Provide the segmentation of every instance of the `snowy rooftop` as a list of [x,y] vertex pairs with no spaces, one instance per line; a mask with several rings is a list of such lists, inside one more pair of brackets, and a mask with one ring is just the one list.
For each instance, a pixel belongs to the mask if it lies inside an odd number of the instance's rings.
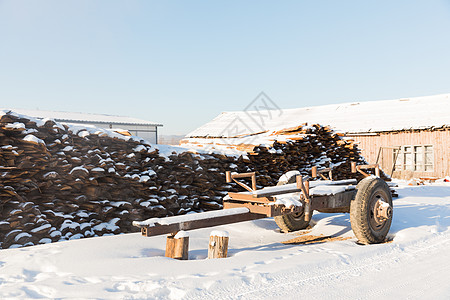
[[187,137],[229,137],[254,133],[268,130],[278,130],[297,126],[304,123],[313,124],[320,124],[324,126],[330,126],[334,131],[349,133],[362,133],[431,128],[436,127],[450,126],[450,94],[402,99],[365,102],[359,102],[300,108],[277,111],[260,118],[257,112],[224,112],[211,121],[188,134]]
[[0,110],[11,110],[22,115],[45,119],[53,119],[59,122],[85,122],[108,123],[134,125],[145,125],[162,126],[162,124],[145,120],[129,117],[123,116],[119,116],[103,114],[84,113],[76,112],[70,112],[52,111],[40,110],[1,108]]

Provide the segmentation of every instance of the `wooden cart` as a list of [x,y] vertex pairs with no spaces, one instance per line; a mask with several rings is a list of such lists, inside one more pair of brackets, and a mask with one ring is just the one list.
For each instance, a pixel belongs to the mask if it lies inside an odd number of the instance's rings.
[[[299,171],[291,171],[282,176],[276,186],[256,189],[256,172],[242,174],[226,172],[226,179],[228,183],[234,181],[246,190],[242,192],[230,192],[224,200],[224,210],[162,218],[155,218],[140,222],[133,222],[134,225],[140,227],[143,236],[153,236],[162,234],[175,233],[182,230],[189,230],[239,222],[269,217],[273,217],[282,231],[286,232],[305,229],[309,224],[313,211],[328,213],[350,213],[351,225],[355,235],[360,243],[365,244],[379,243],[385,241],[391,224],[393,211],[391,192],[386,182],[379,177],[378,165],[371,165],[357,166],[353,162],[351,171],[363,173],[366,177],[357,184],[356,179],[342,180],[336,181],[332,180],[332,170],[328,169],[317,170],[315,167],[311,171],[311,176],[301,176]],[[374,167],[377,176],[370,176],[362,170]],[[251,180],[251,187],[240,181],[246,178]],[[314,180],[320,177],[322,180]]]

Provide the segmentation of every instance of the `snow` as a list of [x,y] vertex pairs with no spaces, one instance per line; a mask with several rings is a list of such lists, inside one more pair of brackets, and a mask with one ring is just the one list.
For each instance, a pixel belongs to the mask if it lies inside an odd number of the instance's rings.
[[58,173],[53,171],[49,172],[48,172],[43,175],[43,178],[54,178],[58,177]]
[[278,182],[282,182],[287,183],[291,177],[294,177],[300,175],[300,172],[296,170],[292,170],[294,171],[289,171],[282,175],[278,180]]
[[217,217],[222,217],[246,213],[250,212],[248,208],[234,208],[230,209],[226,209],[222,210],[211,211],[200,213],[194,213],[183,215],[161,218],[153,218],[143,221],[139,222],[134,220],[133,225],[138,227],[145,226],[152,227],[157,224],[164,225],[168,225],[185,222],[200,220]]
[[78,132],[78,136],[84,138],[90,135],[91,134],[87,131],[85,130],[81,130],[83,131]]
[[[348,214],[329,214],[315,213],[312,218],[312,228],[308,235],[332,235],[351,239],[341,241],[304,245],[279,243],[297,237],[298,233],[280,233],[274,221],[270,218],[190,231],[189,261],[180,261],[164,257],[166,236],[144,237],[139,233],[74,240],[23,248],[0,250],[0,299],[72,298],[95,299],[444,299],[450,299],[450,257],[450,183],[442,183],[421,186],[408,186],[401,183],[398,189],[400,197],[394,200],[394,217],[390,233],[391,243],[363,246],[357,244],[351,229]],[[228,258],[209,260],[207,254],[211,229],[228,231],[230,237]]]
[[68,173],[71,174],[76,171],[82,171],[86,173],[90,173],[89,172],[86,168],[79,166],[75,167]]
[[[197,154],[220,154],[238,157],[242,156],[247,159],[246,152],[233,149],[217,149],[207,146],[201,149],[192,146],[186,147],[163,145],[153,145],[142,139],[136,136],[126,136],[116,132],[116,129],[106,129],[87,124],[71,123],[69,121],[100,121],[102,116],[106,117],[109,123],[122,123],[122,121],[127,120],[131,122],[125,124],[146,124],[147,121],[124,117],[102,115],[72,113],[36,111],[29,110],[15,109],[14,111],[6,110],[0,110],[1,115],[9,114],[21,118],[29,119],[31,122],[35,122],[38,127],[44,126],[47,121],[52,119],[42,117],[45,115],[53,116],[57,122],[52,127],[67,130],[82,138],[86,138],[91,135],[106,136],[127,141],[133,141],[146,145],[137,145],[132,151],[137,152],[147,151],[150,152],[154,149],[158,150],[159,155],[168,160],[170,156],[174,154],[178,155],[182,153],[187,152],[194,154],[196,158],[203,159]],[[25,141],[46,145],[44,141],[31,134],[38,131],[34,129],[29,129],[24,131],[27,135],[24,138]],[[26,129],[24,123],[18,123],[8,124],[6,126],[13,129]],[[62,150],[67,152],[73,150],[73,146],[67,146]],[[67,134],[62,137],[63,141],[69,138]],[[130,153],[128,157],[134,157],[135,153]],[[154,125],[161,126],[160,124],[148,123]],[[57,117],[65,115],[64,119]]]
[[31,134],[26,135],[23,139],[25,141],[34,143],[38,144],[42,144],[45,145],[45,142],[42,140]]
[[115,202],[109,202],[110,205],[116,207],[124,206],[129,205],[130,205],[130,203],[126,201],[117,201]]
[[310,181],[310,188],[314,188],[320,186],[324,186],[324,185],[328,186],[333,185],[347,185],[356,184],[358,180],[354,179],[346,179],[344,180],[338,180],[334,181],[328,180],[324,180]]
[[150,177],[146,175],[142,176],[141,176],[139,180],[139,182],[146,182],[150,180]]
[[136,141],[140,141],[141,140],[137,137],[129,136],[125,136],[118,133],[113,130],[110,130],[101,128],[91,125],[84,124],[82,125],[78,124],[66,123],[61,123],[67,126],[68,126],[68,130],[76,134],[82,133],[80,137],[85,137],[89,135],[89,134],[101,136],[107,136],[113,138],[115,138],[127,141],[132,140]]
[[[330,125],[333,130],[340,132],[353,133],[416,129],[446,126],[450,125],[450,94],[403,99],[347,103],[282,110],[280,114],[273,114],[270,118],[266,118],[262,124],[253,122],[250,115],[254,113],[258,114],[261,112],[224,112],[209,122],[189,133],[186,137],[229,137],[237,132],[241,135],[255,133],[265,130],[278,130],[298,126],[304,123],[313,124]],[[233,130],[225,130],[231,126],[233,126]]]
[[158,150],[158,154],[162,157],[166,158],[166,162],[172,154],[173,155],[181,154],[181,153],[189,151],[189,149],[187,148],[177,146],[173,146],[169,145],[157,144],[159,145],[151,145],[153,146]]
[[47,244],[52,242],[52,240],[48,238],[44,238],[40,240],[39,243],[42,244]]
[[146,147],[142,145],[139,145],[132,150],[135,152],[140,152],[148,149]]
[[[122,116],[111,115],[75,112],[48,111],[44,110],[17,109],[11,109],[15,112],[21,115],[31,116],[33,118],[46,120],[53,119],[57,120],[59,122],[82,121],[107,123],[126,124],[154,125],[162,126],[161,124],[140,119]],[[2,109],[4,114],[10,110]]]
[[22,237],[31,237],[31,235],[27,233],[26,233],[22,232],[24,233],[19,233],[17,236],[16,234],[15,241],[19,241]]
[[[274,195],[285,192],[295,189],[298,190],[296,183],[291,183],[293,184],[287,184],[279,186],[273,186],[265,187],[261,189],[253,191],[252,194],[255,196],[260,196],[264,194],[269,194]],[[241,192],[244,193],[248,193],[246,192]]]
[[178,239],[185,238],[189,237],[189,232],[181,230],[182,231],[177,232],[177,233],[174,237],[174,239]]
[[[350,184],[356,184],[356,179],[347,179],[349,180],[330,181],[324,180],[310,181],[310,195],[331,195],[348,190],[356,188]],[[278,186],[273,186],[265,187],[261,189],[253,191],[252,194],[256,196],[259,195],[270,194],[274,195],[293,190],[298,190],[296,183],[291,183]],[[280,180],[286,181],[286,178],[283,177],[284,175],[280,177]],[[297,175],[296,171],[291,171],[287,173],[293,172],[292,175]],[[249,192],[241,192],[247,194]]]
[[116,225],[120,220],[120,218],[115,218],[106,223],[101,223],[97,225],[92,228],[95,231],[101,231],[102,229],[115,230],[116,228],[120,228]]
[[[18,109],[14,109],[14,111],[6,110],[0,111],[1,115],[9,114],[21,118],[29,119],[31,122],[35,122],[38,127],[44,126],[47,121],[51,120],[51,116],[62,123],[55,122],[54,127],[64,130],[67,125],[68,130],[83,138],[93,135],[106,136],[127,141],[131,140],[142,143],[148,143],[138,137],[134,136],[125,136],[114,131],[116,129],[110,129],[112,130],[97,127],[93,125],[70,123],[70,121],[90,121],[94,122],[103,120],[102,117],[109,123],[138,124],[144,124],[161,126],[160,124],[156,124],[141,120],[132,118],[116,116],[75,113],[71,113],[47,111],[38,111]],[[25,141],[46,145],[43,141],[31,134],[32,133],[37,131],[33,129],[29,129],[24,132],[29,133],[24,138]],[[21,123],[15,123],[7,125],[14,129],[19,129],[24,128],[25,125]],[[181,148],[177,151],[180,153],[189,150],[185,148]],[[68,139],[68,135],[63,135],[62,140]],[[66,117],[60,117],[64,115]]]
[[349,185],[338,186],[340,185],[320,185],[316,187],[315,187],[310,190],[310,195],[320,196],[320,195],[324,196],[325,195],[335,195],[342,192],[346,191],[353,190],[357,187]]
[[51,225],[47,223],[48,224],[45,224],[37,228],[31,230],[31,233],[35,233],[41,231],[45,229],[47,229],[51,227]]
[[25,130],[26,128],[25,124],[18,122],[14,122],[16,123],[9,123],[4,126],[7,129],[21,129]]
[[213,230],[212,232],[211,230],[210,236],[225,237],[229,237],[229,232],[222,230]]
[[300,193],[291,193],[287,194],[281,195],[275,197],[276,201],[269,204],[272,205],[283,205],[287,207],[287,208],[296,207],[301,207],[302,205],[303,204],[299,201],[300,197]]

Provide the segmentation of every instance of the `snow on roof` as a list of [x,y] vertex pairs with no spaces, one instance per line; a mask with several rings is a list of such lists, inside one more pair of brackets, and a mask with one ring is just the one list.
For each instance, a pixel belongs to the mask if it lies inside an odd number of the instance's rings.
[[103,114],[84,113],[76,112],[69,112],[51,111],[41,110],[19,109],[6,109],[2,108],[1,110],[11,110],[15,112],[20,114],[37,118],[47,119],[53,119],[58,122],[86,122],[107,123],[134,125],[145,125],[162,126],[162,124],[157,123],[135,118],[123,116],[118,116]]
[[294,127],[305,123],[312,124],[319,124],[330,127],[337,132],[352,133],[364,133],[428,128],[450,126],[450,94],[438,95],[405,99],[390,100],[336,104],[283,110],[274,112],[224,112],[211,121],[189,133],[186,137],[228,137],[239,136],[256,133],[268,130],[280,130],[284,128]]

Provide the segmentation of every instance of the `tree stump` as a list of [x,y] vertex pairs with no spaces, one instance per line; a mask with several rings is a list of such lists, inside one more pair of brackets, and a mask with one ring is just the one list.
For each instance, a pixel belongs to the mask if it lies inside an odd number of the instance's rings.
[[165,256],[168,257],[181,260],[188,260],[189,238],[189,237],[188,233],[184,231],[180,231],[175,235],[171,235],[167,236],[166,245],[166,249]]
[[224,231],[212,231],[210,235],[208,251],[208,259],[217,258],[226,258],[227,256],[228,246],[229,236],[228,232]]

